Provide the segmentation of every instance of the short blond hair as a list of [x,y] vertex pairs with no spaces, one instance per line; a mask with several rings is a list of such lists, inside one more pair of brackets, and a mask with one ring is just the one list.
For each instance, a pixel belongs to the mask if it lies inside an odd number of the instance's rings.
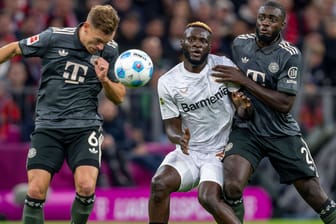
[[120,19],[116,10],[110,5],[97,5],[93,7],[92,7],[87,17],[87,22],[89,22],[95,28],[101,30],[104,34],[109,35],[113,33],[117,30],[120,20]]
[[192,22],[188,24],[187,23],[186,29],[190,27],[199,27],[203,28],[208,31],[208,32],[212,34],[212,30],[206,23],[199,21],[194,21],[196,22]]

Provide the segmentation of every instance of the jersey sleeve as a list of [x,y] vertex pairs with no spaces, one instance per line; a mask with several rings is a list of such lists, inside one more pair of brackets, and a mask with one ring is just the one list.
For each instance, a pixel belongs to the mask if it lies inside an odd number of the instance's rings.
[[302,72],[302,66],[301,55],[299,52],[298,54],[292,55],[288,59],[286,64],[285,64],[284,68],[279,76],[277,87],[278,91],[294,95],[296,95],[301,84]]
[[178,117],[180,113],[179,112],[178,107],[175,102],[173,97],[170,93],[167,86],[164,81],[167,81],[160,78],[158,81],[158,88],[157,88],[159,100],[161,115],[163,120],[169,119],[171,118]]
[[21,49],[22,53],[23,56],[28,57],[41,57],[44,55],[48,48],[49,43],[53,42],[52,41],[52,29],[50,28],[40,33],[35,35],[19,41],[19,45]]

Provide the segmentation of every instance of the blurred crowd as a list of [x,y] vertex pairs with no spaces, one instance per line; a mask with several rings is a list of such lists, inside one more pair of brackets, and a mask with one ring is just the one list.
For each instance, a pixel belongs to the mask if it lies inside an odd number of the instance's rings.
[[[10,42],[31,36],[40,32],[50,26],[75,26],[84,20],[90,8],[97,4],[111,4],[118,11],[121,21],[115,39],[119,45],[120,52],[133,48],[142,49],[150,55],[154,63],[154,74],[150,83],[144,87],[136,89],[129,89],[127,101],[117,108],[106,108],[103,97],[100,111],[108,111],[113,114],[103,114],[107,118],[105,135],[109,136],[104,144],[107,149],[104,156],[109,161],[123,161],[125,154],[137,159],[149,169],[154,171],[163,157],[147,157],[151,154],[145,148],[145,142],[158,142],[167,143],[163,130],[156,93],[156,87],[158,78],[180,60],[180,41],[186,24],[192,21],[199,20],[208,24],[213,30],[212,53],[231,57],[230,44],[238,34],[254,32],[257,11],[263,0],[0,0],[0,47]],[[327,150],[321,150],[334,135],[335,106],[336,68],[336,4],[336,0],[277,0],[282,3],[287,11],[287,26],[283,33],[285,39],[302,50],[304,58],[304,73],[302,90],[299,95],[293,112],[313,149],[313,153],[316,158],[324,158],[322,164],[328,164],[328,158],[322,151],[335,156],[335,147],[331,147]],[[36,58],[16,58],[0,65],[0,142],[27,142],[34,127],[34,114],[35,94],[39,84],[41,62]],[[114,178],[114,182],[127,185],[132,183],[127,171]],[[329,172],[327,179],[328,187],[335,197],[335,174]],[[270,194],[275,198],[281,193],[286,194],[287,188],[273,190]],[[256,177],[254,184],[268,184],[260,178]],[[121,174],[124,168],[122,165],[110,168],[118,169]],[[275,178],[272,172],[264,177]],[[116,153],[121,149],[125,152],[120,154]],[[116,128],[124,130],[119,133]],[[124,175],[124,179],[117,178]]]

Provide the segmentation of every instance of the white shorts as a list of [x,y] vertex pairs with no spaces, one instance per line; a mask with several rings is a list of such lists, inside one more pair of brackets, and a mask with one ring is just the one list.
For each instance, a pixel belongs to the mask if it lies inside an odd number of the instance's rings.
[[198,186],[201,182],[208,181],[218,183],[222,188],[224,179],[223,174],[223,164],[216,156],[216,152],[207,153],[196,151],[189,151],[189,155],[184,154],[180,149],[175,149],[175,150],[167,154],[160,167],[164,165],[168,165],[176,169],[179,174],[181,178],[181,184],[178,191],[188,191]]

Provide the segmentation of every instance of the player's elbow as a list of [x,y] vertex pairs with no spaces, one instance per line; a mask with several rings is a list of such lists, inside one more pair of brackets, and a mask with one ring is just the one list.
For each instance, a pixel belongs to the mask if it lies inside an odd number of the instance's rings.
[[286,97],[282,97],[281,99],[273,101],[275,102],[274,106],[276,110],[282,113],[289,113],[291,110],[293,106],[295,100],[295,96],[292,96],[286,95]]
[[115,97],[117,98],[110,99],[114,104],[119,105],[123,103],[124,101],[124,97]]
[[275,107],[275,108],[278,112],[283,113],[285,114],[290,112],[292,107],[292,104],[288,104],[284,103],[285,104],[277,104]]

